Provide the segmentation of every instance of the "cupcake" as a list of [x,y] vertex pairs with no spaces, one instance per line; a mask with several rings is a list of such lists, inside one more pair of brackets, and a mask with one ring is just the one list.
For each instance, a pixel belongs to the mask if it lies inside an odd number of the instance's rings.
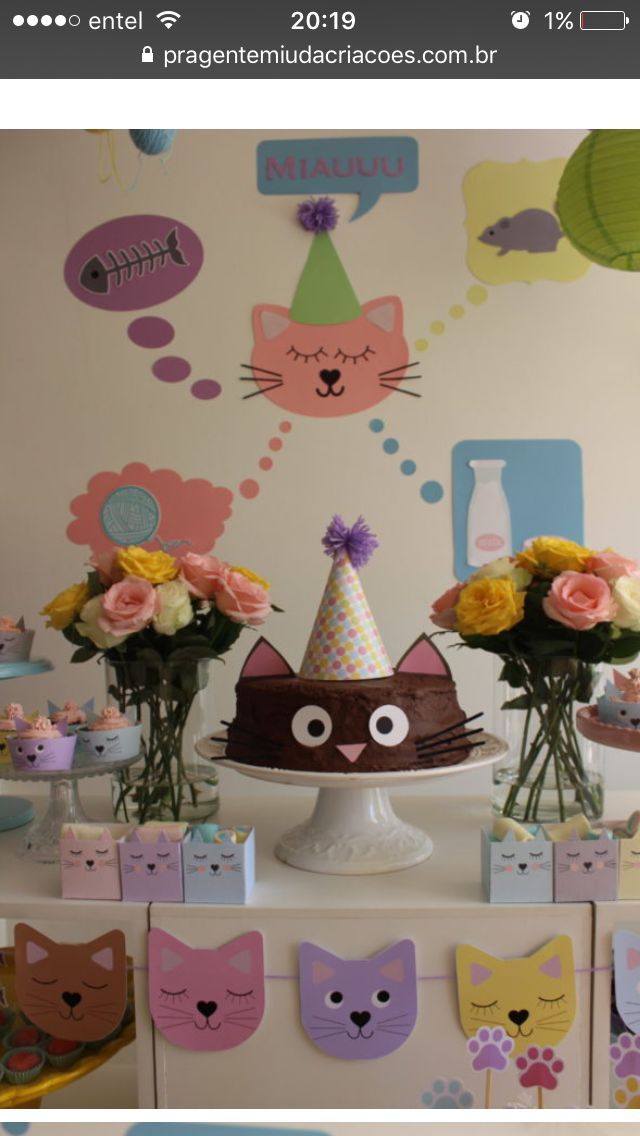
[[65,721],[60,722],[58,726],[54,726],[48,718],[37,716],[32,723],[16,716],[17,735],[8,739],[10,754],[15,769],[24,772],[49,772],[70,769],[73,763],[76,740],[75,735],[67,735],[67,726]]
[[94,699],[92,698],[81,706],[72,700],[65,701],[62,707],[58,707],[54,702],[48,701],[48,716],[53,724],[57,725],[63,720],[67,722],[68,734],[76,734],[79,728],[85,725],[87,721],[87,715],[93,711]]
[[80,728],[78,733],[79,751],[83,756],[90,756],[98,760],[110,761],[133,757],[139,753],[141,738],[141,725],[133,723],[114,706],[108,706],[98,715],[93,715],[88,725]]
[[6,1049],[30,1048],[38,1046],[41,1044],[45,1036],[39,1028],[31,1024],[23,1023],[14,1027],[4,1038],[4,1045]]
[[50,1038],[43,1046],[47,1061],[53,1066],[59,1068],[65,1068],[69,1067],[73,1064],[81,1057],[85,1050],[84,1044],[73,1040],[56,1038]]
[[11,617],[0,616],[0,663],[12,663],[28,661],[34,636],[34,631],[25,629],[23,616],[16,623]]
[[0,764],[10,762],[10,754],[7,740],[9,735],[14,735],[16,731],[15,717],[24,718],[24,711],[22,705],[18,703],[8,703],[4,710],[4,715],[0,720]]
[[11,1084],[26,1084],[35,1080],[41,1072],[45,1062],[45,1053],[37,1047],[26,1047],[7,1051],[0,1061],[0,1067],[3,1071],[6,1078]]

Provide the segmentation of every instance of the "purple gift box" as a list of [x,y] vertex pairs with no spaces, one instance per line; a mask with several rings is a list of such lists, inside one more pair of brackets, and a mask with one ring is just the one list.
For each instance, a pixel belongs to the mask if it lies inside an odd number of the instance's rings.
[[574,831],[567,840],[554,841],[554,902],[612,901],[617,899],[618,867],[618,842],[608,830],[589,832],[582,838]]
[[140,826],[118,842],[122,891],[123,901],[162,902],[183,902],[182,847],[187,831],[187,824],[169,823],[165,826],[153,824]]

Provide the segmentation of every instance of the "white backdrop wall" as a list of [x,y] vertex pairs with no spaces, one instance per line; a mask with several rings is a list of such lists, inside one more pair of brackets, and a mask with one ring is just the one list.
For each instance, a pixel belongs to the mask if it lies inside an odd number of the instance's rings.
[[[251,307],[260,301],[289,306],[309,246],[293,219],[298,197],[261,197],[256,188],[256,146],[263,137],[291,137],[285,132],[179,131],[169,165],[147,159],[131,193],[97,177],[97,137],[84,131],[0,133],[3,175],[0,187],[3,271],[0,275],[2,419],[2,541],[0,613],[25,617],[37,630],[36,649],[56,662],[53,675],[8,684],[1,691],[30,709],[70,697],[82,700],[102,692],[101,676],[94,663],[72,666],[69,646],[58,632],[46,631],[38,609],[57,591],[81,577],[88,550],[68,541],[69,505],[95,473],[138,461],[231,488],[234,512],[214,550],[229,561],[250,566],[270,580],[274,599],[286,612],[270,619],[266,634],[298,666],[328,571],[319,540],[333,511],[351,518],[362,512],[380,539],[380,548],[362,578],[391,658],[396,659],[428,622],[429,602],[452,583],[451,448],[462,438],[573,438],[584,447],[585,539],[595,547],[611,545],[630,555],[640,555],[633,456],[637,450],[639,281],[635,275],[594,267],[572,284],[551,283],[488,285],[489,299],[480,308],[465,304],[466,289],[476,282],[467,267],[463,175],[478,162],[567,157],[584,135],[575,131],[419,131],[420,187],[412,194],[387,194],[368,215],[349,225],[356,198],[340,198],[343,217],[334,240],[360,301],[394,293],[402,298],[411,357],[422,359],[421,401],[394,394],[377,409],[401,444],[398,455],[387,456],[367,424],[377,411],[329,420],[286,414],[263,397],[243,402],[238,365],[251,357]],[[189,396],[188,383],[162,384],[151,376],[149,353],[134,346],[125,335],[131,314],[101,311],[78,302],[63,285],[65,255],[83,233],[109,219],[130,213],[155,213],[182,219],[200,235],[206,251],[203,269],[189,289],[149,313],[168,317],[177,330],[173,350],[191,361],[194,377],[209,376],[222,384],[222,396],[206,403]],[[463,705],[469,713],[492,705],[493,668],[488,657],[464,650],[450,653]],[[245,632],[224,665],[215,665],[209,706],[211,727],[233,711],[233,686],[252,638]],[[257,462],[284,416],[293,423],[270,473],[259,473]],[[635,759],[613,756],[608,763],[609,784],[634,785]],[[138,164],[125,132],[115,134],[123,182],[134,176]],[[439,784],[440,793],[488,787],[487,773]],[[445,498],[434,506],[419,499],[419,483],[430,478],[443,482]],[[236,488],[245,477],[257,477],[262,488],[255,500],[243,500]],[[415,477],[402,477],[397,466],[407,456],[419,465]],[[446,313],[459,302],[467,314],[454,323]],[[444,319],[445,334],[430,336],[429,324]],[[415,342],[428,337],[429,350],[416,356]]]

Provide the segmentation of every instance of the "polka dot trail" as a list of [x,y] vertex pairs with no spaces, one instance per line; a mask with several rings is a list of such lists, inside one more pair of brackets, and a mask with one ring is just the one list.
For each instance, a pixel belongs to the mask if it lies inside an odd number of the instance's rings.
[[203,400],[211,400],[216,398],[222,393],[222,387],[217,381],[209,379],[200,379],[193,383],[190,389],[192,394],[196,399]]
[[[240,495],[246,499],[252,499],[258,496],[261,488],[259,482],[251,477],[242,481],[238,488]],[[259,469],[263,472],[268,472],[273,468],[274,460],[270,455],[262,455],[257,463]],[[279,453],[283,448],[283,439],[277,435],[270,438],[267,444],[270,451],[275,454]],[[292,429],[292,423],[288,420],[283,420],[278,427],[279,434],[288,435]]]
[[[443,486],[437,481],[431,480],[423,483],[419,490],[421,499],[428,504],[437,504],[444,495]],[[389,436],[382,440],[382,448],[384,453],[388,455],[396,455],[400,449],[400,443],[395,437]],[[412,459],[403,459],[399,464],[400,473],[406,477],[413,476],[417,470],[417,463]],[[385,421],[379,418],[369,420],[369,430],[376,435],[382,434],[385,429]]]
[[[475,307],[483,305],[489,299],[489,291],[481,285],[471,285],[466,292],[466,299],[469,304]],[[454,321],[459,321],[464,318],[466,311],[465,307],[459,302],[451,305],[448,311],[448,318]],[[438,337],[442,336],[446,329],[446,322],[440,319],[430,322],[429,329],[432,335]],[[425,351],[429,346],[429,341],[422,336],[414,341],[416,351]]]

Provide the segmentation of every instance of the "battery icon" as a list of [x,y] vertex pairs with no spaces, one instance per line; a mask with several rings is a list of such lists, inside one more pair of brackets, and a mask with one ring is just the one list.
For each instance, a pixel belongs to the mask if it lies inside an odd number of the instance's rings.
[[623,10],[584,10],[580,12],[580,29],[591,31],[619,31],[624,30],[629,23],[629,18]]

